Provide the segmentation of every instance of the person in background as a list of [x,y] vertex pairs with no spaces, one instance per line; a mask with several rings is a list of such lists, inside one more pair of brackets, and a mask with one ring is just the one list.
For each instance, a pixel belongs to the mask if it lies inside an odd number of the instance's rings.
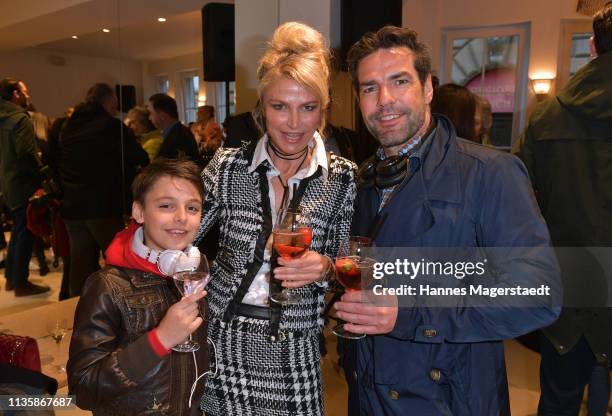
[[10,211],[13,227],[8,247],[6,262],[6,291],[14,290],[15,296],[26,296],[38,294],[50,291],[50,287],[34,284],[28,281],[29,271],[29,264],[32,254],[34,237],[26,225],[26,210],[28,200],[40,185],[40,165],[35,132],[26,110],[29,103],[29,90],[23,81],[5,77],[0,83],[0,191]]
[[[258,104],[255,113],[265,134],[258,140],[236,148],[220,148],[202,173],[206,193],[201,228],[197,241],[217,222],[221,223],[221,242],[208,286],[210,311],[209,336],[217,347],[219,376],[208,378],[201,406],[207,416],[223,416],[227,415],[324,416],[321,379],[319,340],[323,322],[322,315],[326,282],[341,241],[348,237],[356,187],[354,180],[355,164],[334,154],[328,155],[318,131],[324,127],[324,115],[329,99],[329,53],[322,34],[302,23],[290,22],[277,27],[258,67]],[[278,260],[278,266],[273,268],[272,232],[278,213],[286,207],[292,207],[311,219],[313,237],[308,250],[299,258]],[[297,304],[284,306],[269,300],[271,279],[282,281],[282,286],[301,296]]]
[[[38,156],[39,159],[43,165],[47,165],[49,156],[48,133],[51,123],[51,119],[43,113],[37,111],[33,104],[29,103],[27,110],[33,125],[36,137],[37,145],[39,151]],[[39,275],[44,276],[48,274],[50,270],[48,266],[45,254],[45,242],[40,236],[34,235],[33,250],[33,255],[39,266]]]
[[178,118],[178,111],[175,99],[165,94],[159,93],[151,96],[147,105],[147,109],[150,113],[149,119],[155,127],[161,131],[163,140],[156,157],[173,158],[187,158],[198,164],[201,164],[197,144],[194,137],[189,128],[181,123]]
[[489,133],[493,123],[492,108],[490,103],[486,97],[475,95],[477,102],[475,117],[476,142],[487,145],[489,144]]
[[326,111],[326,125],[322,134],[325,144],[326,150],[337,154],[354,162],[359,165],[376,151],[377,147],[377,142],[373,140],[370,134],[365,134],[361,135],[354,131],[344,127],[331,124],[332,112],[332,102],[330,93],[330,104]]
[[224,140],[222,146],[226,148],[234,148],[241,147],[243,142],[247,143],[256,142],[263,135],[253,116],[251,111],[227,116],[223,122]]
[[559,256],[564,282],[572,285],[572,290],[567,290],[567,307],[563,309],[558,321],[541,331],[540,344],[541,357],[540,378],[541,394],[537,413],[543,416],[578,415],[586,384],[589,392],[589,415],[606,415],[610,390],[609,366],[612,355],[612,310],[606,297],[610,283],[609,272],[605,259],[598,259],[589,253],[589,247],[605,248],[607,254],[612,244],[612,2],[593,16],[593,36],[590,41],[592,60],[576,72],[556,96],[544,101],[537,106],[530,118],[527,128],[513,150],[526,164],[541,210],[550,230],[553,244],[558,247],[572,247],[572,263],[567,260],[568,256]]
[[[92,410],[94,415],[138,415],[151,414],[200,415],[198,398],[202,395],[203,381],[195,378],[207,370],[206,325],[202,325],[206,319],[205,306],[201,301],[206,291],[181,298],[171,282],[174,272],[190,270],[200,262],[200,252],[190,245],[198,230],[202,211],[203,189],[199,167],[191,162],[169,159],[158,159],[141,171],[132,184],[133,195],[132,216],[135,221],[126,229],[117,234],[106,252],[107,266],[88,278],[76,309],[67,367],[69,394],[75,394],[78,407]],[[194,354],[172,352],[171,348],[182,342],[191,335],[202,347]],[[166,266],[157,265],[157,255],[175,259]]]
[[97,83],[88,90],[84,101],[76,107],[60,135],[58,167],[60,180],[63,191],[61,210],[69,235],[70,255],[69,291],[71,297],[80,295],[85,279],[98,269],[100,251],[104,252],[117,232],[124,227],[124,215],[127,215],[131,199],[129,187],[138,170],[149,163],[149,158],[129,129],[117,117],[117,100],[114,90],[107,84]]
[[475,122],[476,120],[477,99],[475,95],[465,87],[454,84],[444,84],[434,90],[433,97],[431,104],[431,113],[440,114],[445,116],[450,120],[456,131],[458,137],[473,141],[478,142]]
[[162,143],[162,137],[160,131],[156,129],[149,119],[150,115],[147,109],[142,106],[136,106],[128,111],[129,124],[128,126],[136,137],[143,148],[147,153],[151,161],[156,158]]

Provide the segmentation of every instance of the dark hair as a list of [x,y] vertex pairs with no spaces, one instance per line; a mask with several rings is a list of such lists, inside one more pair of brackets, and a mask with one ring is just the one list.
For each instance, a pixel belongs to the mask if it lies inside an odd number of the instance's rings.
[[431,58],[427,46],[423,43],[419,42],[415,31],[405,28],[401,28],[394,26],[386,26],[375,32],[371,32],[367,33],[358,41],[352,46],[348,53],[348,66],[349,70],[355,90],[358,91],[359,81],[357,75],[357,69],[361,60],[380,49],[389,49],[395,47],[405,47],[411,50],[414,55],[414,66],[422,86],[431,72]]
[[86,94],[85,102],[90,103],[97,103],[101,105],[110,97],[114,97],[114,92],[112,88],[108,84],[104,83],[97,83],[90,87]]
[[599,55],[612,51],[612,2],[608,2],[605,6],[594,15],[593,20],[593,24],[594,42],[597,53]]
[[20,91],[19,84],[22,81],[12,78],[4,78],[0,83],[0,95],[3,100],[9,101],[12,99],[14,91]]
[[475,115],[477,103],[476,96],[465,87],[454,84],[445,84],[434,90],[433,98],[431,104],[431,112],[444,115],[449,118],[456,130],[458,136],[469,140],[476,141],[475,122]]
[[204,198],[204,188],[202,180],[200,176],[201,169],[192,161],[181,159],[158,158],[141,170],[132,183],[132,192],[134,201],[144,207],[146,196],[151,189],[159,179],[165,176],[173,178],[179,178],[184,179],[194,185],[203,201]]
[[161,93],[157,93],[149,97],[149,101],[153,107],[155,111],[160,112],[160,111],[165,113],[169,116],[175,119],[178,119],[178,114],[177,105],[175,99],[166,94]]

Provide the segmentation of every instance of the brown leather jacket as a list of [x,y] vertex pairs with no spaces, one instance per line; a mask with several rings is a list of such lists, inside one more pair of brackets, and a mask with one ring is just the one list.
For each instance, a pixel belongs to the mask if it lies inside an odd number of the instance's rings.
[[[107,267],[90,276],[87,280],[77,307],[67,369],[70,394],[76,395],[76,403],[80,408],[92,410],[94,415],[200,415],[199,406],[202,395],[205,376],[199,380],[192,399],[192,408],[187,408],[191,387],[196,377],[193,354],[173,352],[161,359],[152,349],[146,333],[157,326],[170,306],[180,299],[178,292],[171,282],[167,282],[157,276],[136,270]],[[201,374],[208,369],[206,322],[192,335],[200,344],[201,348],[195,353],[198,373]],[[202,317],[206,317],[206,305],[203,301],[201,308]]]

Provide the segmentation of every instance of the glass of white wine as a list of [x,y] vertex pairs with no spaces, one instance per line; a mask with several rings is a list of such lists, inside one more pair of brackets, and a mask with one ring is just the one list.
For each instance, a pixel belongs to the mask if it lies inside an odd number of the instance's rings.
[[[55,320],[50,332],[50,336],[55,342],[57,346],[57,357],[61,357],[61,346],[60,344],[64,338],[67,333],[67,319],[58,319]],[[61,364],[56,366],[58,371],[62,372],[66,372],[65,365]]]

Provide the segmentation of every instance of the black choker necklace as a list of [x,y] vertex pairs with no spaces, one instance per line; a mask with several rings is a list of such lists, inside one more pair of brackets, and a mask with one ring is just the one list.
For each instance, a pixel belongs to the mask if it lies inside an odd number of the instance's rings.
[[295,153],[291,154],[283,152],[276,147],[269,138],[267,144],[267,145],[278,158],[285,160],[296,160],[303,156],[307,153],[308,149],[308,145],[303,149]]

